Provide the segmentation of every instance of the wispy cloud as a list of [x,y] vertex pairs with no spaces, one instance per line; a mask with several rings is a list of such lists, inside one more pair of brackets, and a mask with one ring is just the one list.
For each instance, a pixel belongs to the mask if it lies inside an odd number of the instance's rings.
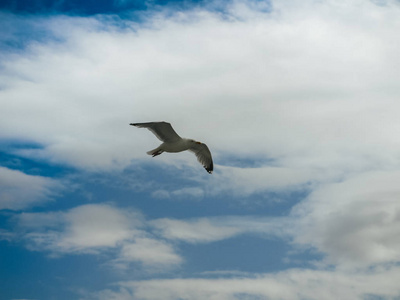
[[[210,188],[210,192],[215,193],[233,194],[240,197],[247,196],[256,193],[260,193],[268,191],[283,191],[307,189],[307,186],[313,182],[318,180],[315,171],[310,169],[284,167],[266,166],[260,166],[253,168],[241,168],[221,166],[220,176],[216,179],[216,183]],[[321,176],[319,180],[324,180],[325,178]]]
[[293,236],[291,228],[296,225],[296,219],[288,217],[259,217],[248,215],[250,216],[231,216],[209,217],[179,220],[166,218],[153,220],[149,222],[150,226],[154,227],[156,233],[166,239],[179,241],[189,243],[209,243],[229,239],[236,236],[249,234],[261,238],[274,238],[289,239]]
[[210,220],[205,218],[205,219],[192,220],[187,221],[167,219],[161,219],[153,221],[152,224],[162,236],[168,239],[186,241],[184,242],[195,243],[210,242],[229,238],[238,234],[242,231],[242,229],[228,226],[213,224]]
[[121,250],[121,254],[120,258],[115,261],[116,263],[125,262],[141,262],[144,266],[149,267],[162,269],[171,266],[175,266],[181,264],[183,260],[175,251],[171,244],[169,244],[163,241],[152,238],[144,237],[136,238],[133,243],[128,243],[123,246]]
[[60,192],[63,186],[61,183],[54,179],[41,176],[29,175],[19,171],[6,168],[0,166],[0,209],[20,210],[37,205],[40,205],[51,200],[56,193]]

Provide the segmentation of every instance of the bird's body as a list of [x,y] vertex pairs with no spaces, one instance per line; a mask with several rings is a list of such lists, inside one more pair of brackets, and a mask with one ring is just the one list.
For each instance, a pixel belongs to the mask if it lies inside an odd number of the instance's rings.
[[190,148],[192,143],[191,140],[184,138],[182,138],[182,139],[175,142],[165,142],[160,145],[159,148],[166,152],[174,153],[179,152],[180,152],[191,149]]
[[188,150],[194,152],[199,162],[203,165],[207,172],[211,174],[213,170],[213,163],[211,153],[206,145],[200,142],[195,141],[191,139],[182,138],[175,132],[170,123],[164,122],[150,122],[146,123],[133,123],[129,124],[140,128],[146,128],[153,132],[156,136],[159,139],[163,142],[161,145],[154,149],[147,152],[147,154],[154,156],[152,157],[159,155],[164,152],[176,153]]

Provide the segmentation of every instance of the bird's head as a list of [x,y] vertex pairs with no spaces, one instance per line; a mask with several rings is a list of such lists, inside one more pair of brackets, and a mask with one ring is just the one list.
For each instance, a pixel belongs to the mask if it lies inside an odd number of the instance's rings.
[[194,139],[189,139],[190,142],[198,144],[203,144],[201,142],[193,140]]

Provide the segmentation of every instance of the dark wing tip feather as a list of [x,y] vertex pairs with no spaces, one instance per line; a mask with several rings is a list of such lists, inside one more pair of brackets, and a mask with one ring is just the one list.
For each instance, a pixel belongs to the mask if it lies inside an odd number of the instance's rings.
[[210,174],[212,174],[213,170],[213,162],[210,150],[209,149],[206,144],[196,142],[189,150],[195,153],[196,156],[198,161],[202,164],[206,171]]
[[211,159],[211,163],[207,166],[204,166],[204,167],[209,174],[212,174],[213,170],[213,162]]

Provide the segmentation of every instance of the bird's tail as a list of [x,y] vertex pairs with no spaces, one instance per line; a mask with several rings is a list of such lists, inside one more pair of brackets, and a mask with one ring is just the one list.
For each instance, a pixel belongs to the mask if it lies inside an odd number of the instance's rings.
[[158,147],[154,149],[146,152],[148,155],[152,155],[153,157],[161,154],[163,151],[158,148],[160,147]]

